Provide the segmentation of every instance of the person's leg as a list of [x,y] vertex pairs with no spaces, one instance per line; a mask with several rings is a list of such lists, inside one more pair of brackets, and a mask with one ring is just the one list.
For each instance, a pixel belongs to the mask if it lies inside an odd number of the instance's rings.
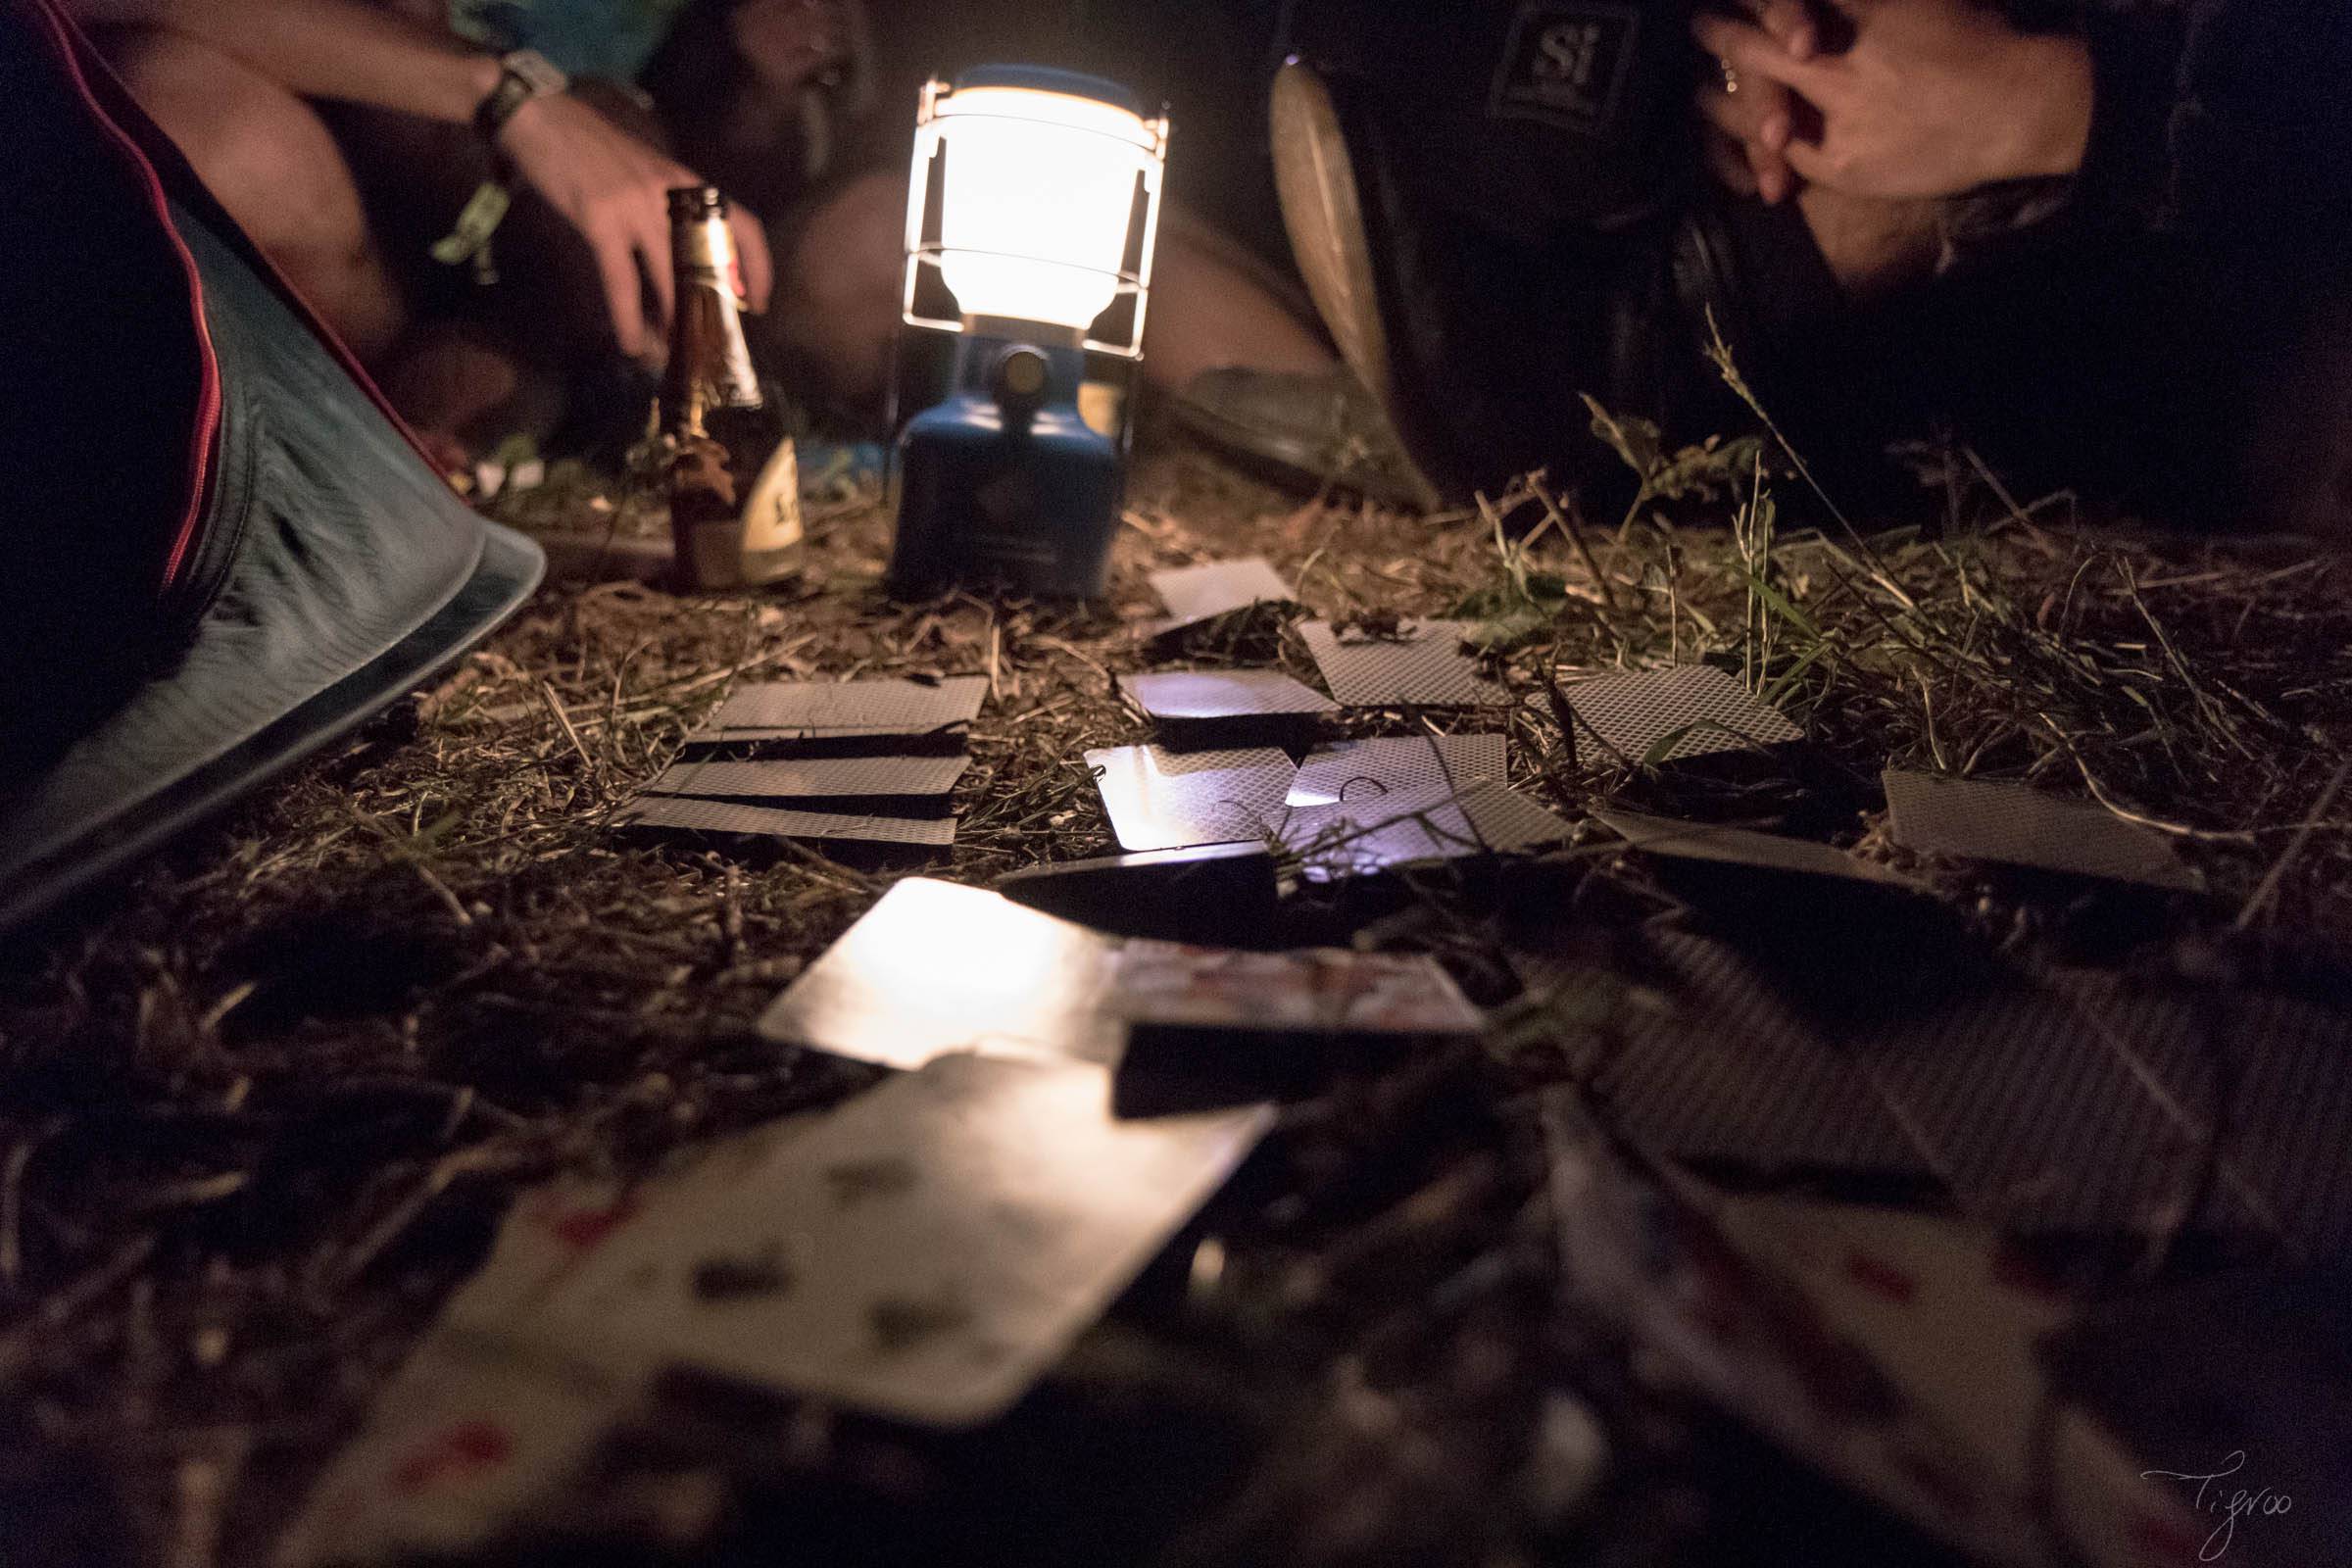
[[374,363],[390,348],[405,324],[404,300],[386,269],[346,160],[318,116],[302,100],[224,53],[169,32],[146,29],[109,29],[100,44],[144,110],[169,134],[224,208],[364,363]]

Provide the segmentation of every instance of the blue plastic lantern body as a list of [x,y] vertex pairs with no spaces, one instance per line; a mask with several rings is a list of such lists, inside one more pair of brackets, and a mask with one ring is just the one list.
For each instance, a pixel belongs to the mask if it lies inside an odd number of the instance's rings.
[[[897,529],[890,576],[896,592],[926,593],[960,584],[1041,599],[1088,599],[1103,593],[1124,497],[1126,443],[1123,417],[1107,435],[1081,416],[1079,401],[1092,356],[1131,362],[1139,358],[1167,129],[1114,82],[1025,67],[987,67],[924,90],[908,219],[905,324],[954,343],[953,372],[925,389],[908,384],[909,354],[902,353],[898,404],[929,403],[903,425],[893,453]],[[1047,277],[1046,292],[1022,284]]]
[[[898,443],[899,507],[892,573],[894,589],[920,594],[962,583],[1036,598],[1084,599],[1103,593],[1123,500],[1125,466],[1119,444],[1084,423],[1075,402],[1086,360],[1077,346],[1037,347],[975,334],[960,338],[958,390],[908,422]],[[1046,362],[1048,386],[1034,401],[1004,393],[999,369],[1011,355],[1032,354]]]

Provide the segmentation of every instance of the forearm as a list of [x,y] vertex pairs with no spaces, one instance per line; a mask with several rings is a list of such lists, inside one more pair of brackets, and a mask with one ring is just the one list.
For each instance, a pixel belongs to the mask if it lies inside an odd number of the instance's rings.
[[151,25],[197,39],[236,58],[299,95],[366,104],[452,123],[466,122],[498,82],[498,67],[493,59],[449,33],[418,24],[360,0],[68,0],[69,6],[86,24]]

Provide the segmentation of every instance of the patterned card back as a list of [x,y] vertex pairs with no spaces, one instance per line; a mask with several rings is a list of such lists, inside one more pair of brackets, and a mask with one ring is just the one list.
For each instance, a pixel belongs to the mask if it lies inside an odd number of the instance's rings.
[[1270,748],[1177,752],[1153,745],[1086,752],[1119,845],[1132,852],[1259,840],[1279,826],[1284,813],[1285,797],[1297,770],[1284,752]]
[[1590,761],[1593,742],[1628,764],[1660,763],[1730,752],[1748,751],[1801,740],[1801,733],[1786,716],[1756,701],[1728,673],[1710,664],[1684,664],[1662,669],[1592,677],[1565,687],[1564,696],[1581,727],[1576,741]]
[[1307,756],[1290,789],[1288,804],[1294,807],[1329,805],[1344,801],[1365,804],[1392,796],[1413,795],[1434,790],[1458,791],[1481,779],[1502,780],[1506,768],[1505,739],[1499,734],[1384,737],[1320,746]]
[[1404,620],[1394,637],[1359,630],[1338,631],[1330,622],[1304,621],[1298,628],[1336,699],[1349,707],[1454,707],[1495,705],[1508,700],[1502,688],[1477,678],[1475,662],[1462,651],[1462,637],[1469,623],[1449,620]]
[[2121,818],[2095,803],[2068,800],[2018,784],[1888,768],[1883,775],[1894,841],[1915,852],[1985,860],[2179,891],[2194,891],[2202,885],[2196,874],[2178,859],[2162,835]]

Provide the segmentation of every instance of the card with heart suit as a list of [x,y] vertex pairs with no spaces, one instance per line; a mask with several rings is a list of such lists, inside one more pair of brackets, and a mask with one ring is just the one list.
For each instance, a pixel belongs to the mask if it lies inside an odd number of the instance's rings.
[[1334,697],[1348,707],[1457,707],[1494,705],[1508,700],[1506,690],[1477,675],[1476,663],[1462,649],[1469,622],[1446,620],[1404,620],[1392,632],[1355,628],[1342,629],[1320,620],[1301,622],[1298,628]]
[[921,878],[902,880],[776,999],[758,1023],[763,1037],[897,1068],[915,1068],[952,1052],[1109,1062],[1123,1042],[1123,1026],[1098,1006],[1115,939],[1011,902],[996,893]]
[[1883,775],[1894,842],[1917,852],[1990,861],[2173,891],[2195,891],[2203,885],[2193,870],[2181,862],[2162,835],[2120,817],[2094,802],[2069,800],[2015,783],[1888,768]]
[[930,1427],[962,1428],[990,1420],[1012,1406],[1221,1184],[1270,1126],[1265,1105],[1132,1121],[1113,1115],[1109,1070],[1084,1062],[1010,1061],[957,1054],[881,1083],[814,1124],[726,1194],[632,1230],[602,1247],[554,1309],[565,1332],[584,1346],[616,1346],[666,1364]]
[[624,1348],[564,1345],[549,1332],[552,1311],[601,1248],[676,1210],[716,1200],[819,1118],[803,1113],[720,1140],[685,1167],[633,1187],[615,1181],[564,1177],[525,1193],[512,1205],[480,1269],[451,1297],[426,1338],[376,1396],[367,1423],[319,1478],[273,1558],[280,1568],[466,1556],[532,1517],[583,1473],[603,1438],[650,1409],[657,1363]]
[[1106,1005],[1133,1025],[1227,1032],[1299,1034],[1345,1037],[1375,1035],[1460,1036],[1478,1033],[1483,1020],[1436,959],[1423,955],[1367,954],[1336,949],[1261,953],[1146,941],[1129,942],[1116,960]]
[[1505,739],[1500,734],[1388,736],[1316,747],[1301,763],[1288,793],[1287,804],[1295,808],[1348,803],[1362,805],[1392,796],[1410,795],[1435,789],[1461,790],[1480,779],[1502,780],[1506,762]]
[[1279,826],[1296,766],[1285,753],[1272,747],[1178,752],[1156,745],[1090,751],[1084,754],[1121,848],[1137,852],[1261,840]]

